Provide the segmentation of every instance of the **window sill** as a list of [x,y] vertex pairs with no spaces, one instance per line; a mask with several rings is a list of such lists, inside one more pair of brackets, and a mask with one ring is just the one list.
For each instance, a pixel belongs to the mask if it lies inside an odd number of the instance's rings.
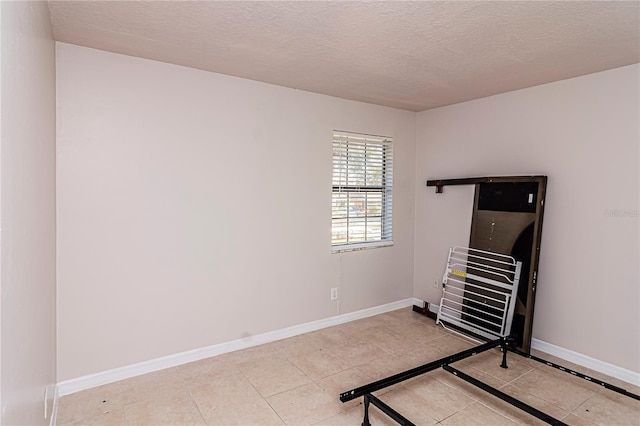
[[393,241],[379,241],[381,242],[362,243],[358,244],[336,245],[331,248],[332,253],[339,253],[364,250],[378,248],[389,247],[394,245]]

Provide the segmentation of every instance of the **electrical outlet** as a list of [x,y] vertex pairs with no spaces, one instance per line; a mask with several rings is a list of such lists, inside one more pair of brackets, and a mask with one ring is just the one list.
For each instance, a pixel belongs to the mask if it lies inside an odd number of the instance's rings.
[[339,299],[338,298],[338,288],[331,288],[331,301]]

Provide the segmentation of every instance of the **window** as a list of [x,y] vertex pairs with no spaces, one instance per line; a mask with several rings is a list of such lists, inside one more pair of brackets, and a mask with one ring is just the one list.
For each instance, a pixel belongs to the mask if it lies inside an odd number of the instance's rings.
[[334,131],[333,136],[332,215],[332,252],[382,246],[392,245],[392,138]]

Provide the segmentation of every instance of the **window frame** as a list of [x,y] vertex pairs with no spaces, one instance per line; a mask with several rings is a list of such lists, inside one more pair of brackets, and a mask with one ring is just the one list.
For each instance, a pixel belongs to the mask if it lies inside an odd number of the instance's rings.
[[[392,218],[393,206],[393,137],[357,133],[334,130],[332,146],[332,187],[331,248],[332,253],[392,246],[393,242]],[[365,215],[351,214],[352,205],[348,200],[350,194],[354,194],[358,197],[364,195]],[[369,200],[367,196],[372,193],[379,194],[380,203],[379,207],[380,215],[369,214]],[[380,226],[379,237],[367,238],[369,218],[379,218]],[[346,220],[346,241],[334,242],[337,228],[336,220]],[[364,176],[365,183],[356,184],[350,181],[357,175],[351,168],[354,163],[361,168],[360,174]],[[350,241],[351,235],[351,221],[355,222],[352,228],[357,228],[359,223],[364,229],[364,237],[354,237],[355,241]],[[339,196],[348,193],[346,205],[342,215],[336,215],[337,205],[344,203],[340,201]],[[367,176],[375,176],[376,172],[380,172],[380,184],[366,184]],[[374,148],[371,152],[379,151],[378,157],[368,158],[368,147]],[[354,154],[348,152],[353,148]]]

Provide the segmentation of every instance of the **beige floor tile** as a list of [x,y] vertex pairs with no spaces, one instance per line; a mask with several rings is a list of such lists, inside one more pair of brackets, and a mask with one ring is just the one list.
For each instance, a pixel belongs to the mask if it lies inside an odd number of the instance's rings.
[[309,352],[312,352],[321,348],[321,344],[318,339],[308,332],[307,334],[296,336],[272,343],[273,346],[282,354],[286,357],[293,357],[303,355]]
[[263,358],[267,357],[280,355],[276,345],[272,344],[264,344],[227,354],[230,361],[236,363],[236,365],[240,366],[247,363],[256,362]]
[[[473,399],[463,393],[456,390],[433,377],[425,376],[408,384],[393,390],[390,394],[394,393],[405,397],[416,405],[430,418],[441,421],[452,415],[458,411],[474,403]],[[383,399],[387,399],[386,393]]]
[[372,381],[380,380],[415,367],[415,365],[411,364],[406,360],[392,355],[386,355],[386,356],[376,359],[359,367],[368,372],[372,378]]
[[314,424],[320,426],[352,426],[361,425],[363,418],[363,410],[361,406],[355,406],[337,414],[327,419],[324,419]]
[[120,386],[121,398],[125,404],[161,399],[180,398],[188,392],[188,382],[182,378],[177,367],[167,369],[143,375],[124,380],[119,382]]
[[411,341],[419,344],[429,342],[444,336],[445,332],[439,328],[433,327],[425,327],[423,323],[417,322],[412,322],[408,323],[403,323],[396,325],[390,325],[386,327],[393,332]]
[[378,327],[371,328],[363,331],[362,331],[356,335],[356,337],[354,341],[364,341],[369,343],[373,343],[373,341],[379,333],[381,329],[382,330],[387,329],[382,326]]
[[234,412],[239,405],[244,404],[252,404],[263,400],[262,397],[249,381],[240,372],[236,374],[225,376],[215,381],[209,383],[194,385],[191,389],[191,396],[196,404],[203,418],[208,421],[214,421],[219,417],[219,413]]
[[[570,413],[560,408],[529,393],[513,385],[506,385],[499,390],[510,396],[541,411],[546,414],[557,419],[562,419]],[[483,398],[480,402],[485,405],[504,416],[519,424],[528,424],[541,425],[548,424],[533,416],[494,396],[487,394],[486,398]]]
[[329,349],[321,349],[299,356],[290,358],[291,362],[306,375],[313,380],[318,380],[329,376],[344,370],[346,366],[339,355]]
[[404,322],[414,321],[419,315],[413,311],[412,307],[403,308],[394,310],[383,314],[380,316],[389,317],[393,317],[398,319]]
[[334,326],[311,333],[310,334],[312,338],[316,340],[321,348],[330,349],[336,349],[344,345],[351,344],[357,341],[360,341],[366,338],[340,326]]
[[502,353],[496,350],[492,350],[470,357],[460,363],[472,367],[499,379],[504,382],[510,382],[534,369],[529,364],[520,362],[513,354],[507,356],[507,364],[508,368],[501,368],[502,357]]
[[[338,414],[328,419],[323,420],[315,424],[317,425],[336,426],[344,425],[342,426],[359,426],[362,424],[364,416],[363,406],[362,405],[354,407]],[[369,413],[369,420],[372,425],[379,426],[397,426],[397,423],[380,411],[374,406],[370,406]]]
[[[243,364],[241,371],[249,380],[261,395],[265,398],[287,390],[295,388],[307,383],[311,382],[311,378],[306,375],[288,359],[277,357],[265,357],[260,362]],[[300,355],[304,359],[307,355]]]
[[[406,362],[409,367],[404,369],[407,370],[413,368],[419,367],[440,359],[447,355],[432,346],[426,345],[416,350],[414,350],[408,353],[399,355],[398,357]],[[439,367],[431,371],[407,380],[401,382],[404,384],[410,383],[421,378],[430,378],[435,376],[433,375],[442,369]]]
[[[368,375],[371,378],[355,387],[362,386],[407,370],[415,366],[409,364],[406,360],[392,355],[387,355],[357,367]],[[401,383],[391,386],[390,386],[376,392],[378,396],[386,392],[388,392],[403,384]],[[362,402],[362,397],[357,400]]]
[[[118,426],[126,424],[124,409],[118,408],[107,412],[90,419],[84,419],[71,424],[81,426]],[[63,426],[63,423],[57,422],[57,425]]]
[[389,354],[373,343],[366,341],[361,341],[342,345],[339,349],[334,351],[341,360],[345,368],[349,368],[368,363],[374,360]]
[[412,313],[412,317],[415,322],[421,322],[429,326],[436,327],[441,329],[444,328],[440,325],[435,323],[435,319],[430,318],[424,315],[413,312]]
[[126,424],[131,425],[201,425],[206,424],[195,403],[188,393],[181,397],[163,398],[158,398],[151,400],[146,400],[126,405],[124,408]]
[[[371,374],[364,368],[359,367],[355,367],[327,377],[319,381],[318,383],[322,389],[338,401],[340,393],[342,393],[358,387],[363,386],[373,381]],[[345,409],[358,405],[362,403],[362,398],[358,398],[342,404]]]
[[191,390],[192,397],[205,420],[210,424],[248,424],[282,424],[279,418],[246,378],[240,374],[226,376],[215,382],[198,385]]
[[435,361],[444,357],[448,355],[441,351],[433,345],[425,344],[408,352],[399,354],[397,356],[402,359],[406,361],[407,364],[411,366],[411,368],[421,366],[430,362]]
[[352,333],[370,328],[372,326],[369,319],[372,317],[370,317],[359,319],[341,324],[337,326],[347,332]]
[[567,416],[560,420],[563,422],[569,425],[574,426],[595,426],[595,424],[573,414],[568,414]]
[[436,416],[429,405],[425,404],[424,394],[415,392],[411,387],[399,387],[399,388],[380,396],[379,399],[388,405],[405,418],[415,424],[425,426],[430,426],[437,423]]
[[205,381],[217,378],[226,375],[236,373],[239,371],[235,363],[228,354],[225,354],[181,365],[177,367],[178,373],[183,380],[189,383],[196,381]]
[[260,399],[248,402],[242,400],[230,401],[226,404],[218,406],[212,409],[206,411],[205,419],[208,425],[284,425],[282,420],[265,400]]
[[[487,396],[486,392],[456,376],[442,369],[440,369],[428,374],[434,378],[444,383],[455,390],[475,400],[481,400]],[[497,389],[507,384],[506,383],[495,377],[475,369],[473,367],[453,365],[461,371]]]
[[411,316],[405,316],[411,313],[409,310],[401,309],[399,310],[393,311],[375,316],[374,319],[377,322],[378,326],[383,326],[387,327],[400,326],[414,321],[410,321]]
[[245,354],[243,356],[236,358],[231,354],[230,360],[238,370],[243,371],[252,366],[263,364],[267,364],[276,361],[283,361],[288,358],[282,353],[272,344],[263,345],[262,350],[253,352],[251,355]]
[[225,376],[215,381],[203,384],[196,385],[190,388],[190,394],[205,418],[208,416],[208,411],[214,409],[241,401],[252,402],[262,399],[262,397],[249,381],[242,374],[238,373],[237,374]]
[[[509,382],[503,380],[495,375],[489,374],[485,372],[470,366],[460,366],[458,370],[469,375],[470,376],[475,378],[494,388],[499,389],[504,386]],[[464,382],[464,380],[455,380],[460,384],[460,381]],[[454,379],[458,379],[454,376],[451,376],[453,380]],[[468,384],[472,386],[474,385]]]
[[377,332],[369,337],[369,342],[374,344],[390,354],[399,355],[415,350],[424,345],[424,341],[416,341],[400,334],[385,327],[381,327]]
[[594,395],[573,411],[573,414],[584,419],[597,424],[618,425],[640,425],[640,402],[629,397],[609,391],[605,391]]
[[443,352],[447,355],[452,355],[459,352],[463,351],[477,345],[477,343],[465,339],[454,335],[449,334],[445,334],[440,337],[434,340],[429,342],[429,345]]
[[567,411],[572,411],[592,396],[598,391],[598,386],[567,374],[557,375],[539,369],[535,369],[510,383],[535,396],[553,404]]
[[269,404],[284,421],[288,425],[310,425],[324,420],[334,416],[342,411],[336,398],[323,391],[321,387],[316,383],[312,383],[266,398]]
[[395,325],[402,323],[398,320],[388,319],[383,318],[380,314],[376,316],[374,316],[360,320],[355,323],[360,324],[360,327],[365,334],[370,335],[374,334],[381,328],[385,327],[390,324]]
[[[380,425],[385,426],[397,426],[397,423],[384,413],[374,406],[370,404],[369,413],[369,419],[371,424],[376,426]],[[362,425],[363,411],[362,407],[362,415],[360,419],[359,423],[355,424],[354,426]]]
[[382,322],[377,320],[375,316],[361,319],[340,325],[343,330],[353,335],[357,335],[368,334],[369,332],[374,330],[382,325]]
[[71,424],[80,421],[89,421],[111,413],[116,411],[124,405],[120,383],[112,383],[62,397],[59,401],[57,420],[57,425]]
[[501,425],[514,425],[516,423],[485,406],[479,403],[475,403],[454,414],[440,423],[443,425],[447,425],[451,426],[458,425],[462,426],[465,425],[473,426],[482,425],[496,426]]

